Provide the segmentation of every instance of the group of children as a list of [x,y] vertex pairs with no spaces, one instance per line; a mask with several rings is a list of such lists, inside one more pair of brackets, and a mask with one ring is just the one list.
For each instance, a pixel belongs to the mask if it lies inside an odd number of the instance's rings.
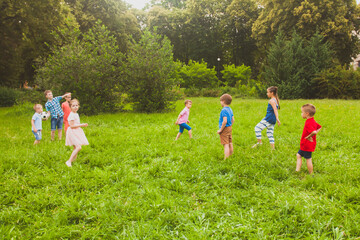
[[[47,111],[47,117],[42,119],[42,113],[43,109],[41,104],[35,104],[34,108],[35,112],[31,121],[32,129],[35,139],[34,144],[38,144],[42,138],[42,120],[45,120],[51,116],[51,140],[54,140],[56,129],[58,130],[58,138],[62,139],[62,126],[65,125],[66,140],[65,146],[73,146],[74,149],[69,159],[66,163],[68,167],[72,166],[82,145],[88,145],[89,143],[81,127],[88,127],[87,123],[81,124],[79,116],[77,112],[80,106],[78,99],[71,100],[71,93],[67,93],[62,96],[54,97],[50,90],[46,90],[44,93],[47,100],[45,107]],[[306,120],[300,142],[300,149],[297,154],[297,160],[296,171],[299,172],[302,164],[302,156],[306,159],[309,173],[313,174],[312,155],[316,146],[316,134],[321,130],[321,126],[314,120],[314,115],[316,111],[315,106],[311,104],[304,104],[301,109],[301,116]],[[266,116],[255,126],[255,131],[257,142],[252,148],[262,145],[261,132],[267,127],[267,136],[269,140],[271,148],[275,150],[274,129],[276,123],[280,126],[279,114],[278,110],[280,107],[277,87],[272,86],[267,89],[267,95],[270,99],[268,103]],[[218,134],[219,134],[221,143],[224,148],[224,158],[226,159],[233,154],[232,131],[232,126],[235,120],[233,112],[230,106],[232,99],[230,94],[225,94],[220,97],[220,102],[222,109],[220,113]],[[192,100],[185,100],[185,107],[180,113],[175,123],[179,126],[179,131],[175,140],[178,140],[185,128],[187,130],[190,138],[192,138],[192,131],[189,125],[189,115],[192,104]],[[66,101],[60,106],[60,101],[63,97]]]
[[[34,107],[35,112],[32,118],[31,123],[32,127],[32,131],[35,137],[35,141],[34,144],[38,144],[42,138],[42,120],[46,120],[51,116],[51,140],[54,140],[56,130],[58,130],[58,137],[60,141],[62,137],[62,129],[64,123],[65,129],[66,138],[65,145],[68,146],[73,146],[74,149],[68,161],[66,161],[66,166],[71,167],[73,162],[76,158],[78,153],[81,149],[81,145],[89,145],[88,141],[81,127],[86,127],[89,125],[87,123],[81,124],[79,116],[77,112],[80,106],[79,102],[76,98],[71,100],[71,93],[67,93],[62,96],[53,97],[52,91],[46,90],[44,93],[47,100],[45,106],[47,113],[46,118],[42,118],[43,109],[41,104],[35,104]],[[66,101],[60,105],[60,102],[64,97]]]
[[[308,171],[311,175],[313,173],[312,152],[314,152],[316,145],[316,134],[321,130],[321,126],[314,119],[314,117],[316,110],[315,106],[311,104],[306,104],[301,107],[301,116],[306,120],[300,142],[300,149],[296,155],[297,159],[296,172],[301,171],[302,157],[306,159]],[[268,103],[266,116],[255,126],[255,134],[258,142],[252,147],[255,148],[262,145],[261,132],[267,127],[267,136],[269,140],[271,148],[275,150],[274,129],[276,123],[280,126],[279,114],[278,110],[280,107],[278,93],[278,88],[274,86],[267,88],[267,95],[270,99]],[[225,94],[220,97],[220,103],[222,107],[219,120],[219,130],[216,132],[219,134],[221,143],[224,148],[224,158],[227,158],[233,154],[232,131],[232,126],[234,122],[234,115],[232,110],[229,106],[233,100],[230,94]],[[177,135],[175,141],[179,138],[185,129],[188,129],[189,137],[192,138],[192,133],[188,118],[192,104],[191,100],[185,100],[185,108],[180,113],[175,123],[179,125],[179,132]]]

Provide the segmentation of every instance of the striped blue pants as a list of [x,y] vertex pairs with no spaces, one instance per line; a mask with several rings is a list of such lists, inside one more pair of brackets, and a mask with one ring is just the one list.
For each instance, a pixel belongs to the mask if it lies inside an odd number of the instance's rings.
[[274,132],[274,130],[275,124],[272,124],[263,119],[255,126],[255,132],[257,140],[262,138],[261,133],[262,130],[266,128],[267,128],[267,136],[269,140],[270,144],[274,144],[275,143],[273,134]]

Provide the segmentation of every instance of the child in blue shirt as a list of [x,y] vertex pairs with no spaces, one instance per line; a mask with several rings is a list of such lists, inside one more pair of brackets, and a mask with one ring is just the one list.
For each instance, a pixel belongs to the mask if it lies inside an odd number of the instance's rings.
[[232,131],[232,125],[234,122],[234,117],[232,109],[228,106],[232,103],[232,98],[230,94],[225,94],[220,97],[220,102],[222,107],[223,107],[220,114],[219,125],[219,129],[217,132],[220,136],[221,143],[224,147],[224,160],[233,154]]
[[42,133],[41,135],[42,127],[42,118],[41,114],[43,110],[43,109],[41,104],[35,104],[34,107],[35,112],[31,119],[32,131],[35,137],[34,145],[40,143],[40,141],[42,138]]

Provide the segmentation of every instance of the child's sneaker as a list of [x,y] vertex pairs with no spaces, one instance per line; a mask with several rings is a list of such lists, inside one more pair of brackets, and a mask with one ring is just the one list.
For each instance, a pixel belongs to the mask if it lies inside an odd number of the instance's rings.
[[72,167],[71,162],[67,161],[66,160],[66,164],[68,167]]
[[255,148],[263,144],[258,142],[256,144],[251,147],[254,148]]

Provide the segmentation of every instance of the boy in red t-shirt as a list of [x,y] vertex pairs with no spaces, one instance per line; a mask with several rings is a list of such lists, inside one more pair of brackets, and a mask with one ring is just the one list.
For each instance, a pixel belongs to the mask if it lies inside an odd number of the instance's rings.
[[304,127],[300,143],[300,149],[297,154],[297,162],[296,171],[299,172],[301,168],[302,162],[302,157],[304,157],[307,161],[307,167],[310,175],[311,174],[313,173],[312,154],[312,152],[314,152],[316,145],[316,135],[321,129],[321,125],[320,125],[315,121],[313,116],[315,115],[316,111],[316,109],[314,105],[310,104],[306,104],[302,106],[301,110],[301,114],[302,118],[307,119]]

